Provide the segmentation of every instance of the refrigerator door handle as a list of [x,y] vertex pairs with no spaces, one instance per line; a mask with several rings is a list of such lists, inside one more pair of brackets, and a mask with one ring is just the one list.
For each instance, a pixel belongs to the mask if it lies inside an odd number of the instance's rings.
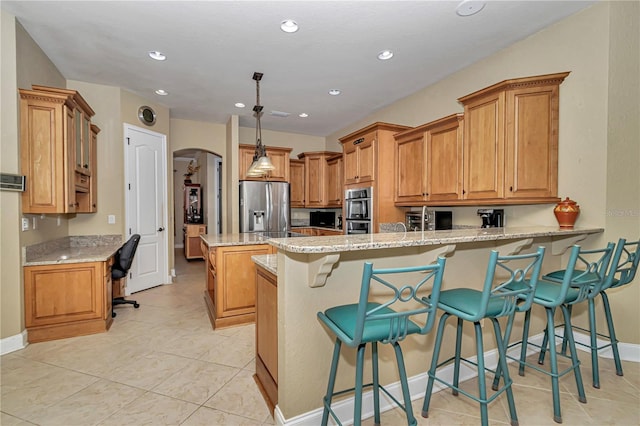
[[273,231],[271,228],[272,213],[273,209],[272,202],[272,187],[270,182],[266,182],[266,204],[267,202],[266,208],[267,212],[266,215],[267,231]]

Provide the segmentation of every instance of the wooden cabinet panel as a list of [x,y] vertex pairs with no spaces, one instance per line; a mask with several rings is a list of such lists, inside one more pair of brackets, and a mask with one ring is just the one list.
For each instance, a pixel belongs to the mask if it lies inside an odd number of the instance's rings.
[[32,90],[20,89],[21,163],[21,171],[27,178],[27,189],[22,195],[22,213],[93,213],[97,211],[97,184],[95,147],[99,128],[91,124],[90,118],[95,114],[78,92],[73,90],[34,85]]
[[184,250],[185,258],[189,260],[194,259],[203,259],[200,234],[206,234],[207,230],[206,225],[196,224],[184,224]]
[[292,208],[301,208],[305,206],[305,162],[302,160],[292,159],[290,162],[290,202]]
[[[305,152],[298,155],[299,159],[304,160],[304,166],[305,176],[304,180],[305,184],[304,207],[323,207],[336,206],[336,203],[330,203],[328,200],[328,194],[329,190],[328,159],[333,157],[340,153],[325,151],[317,152]],[[337,186],[338,182],[332,182]]]
[[342,155],[339,154],[327,159],[327,200],[326,207],[342,207],[342,202],[344,189],[343,178],[343,164]]
[[424,130],[419,130],[421,131],[408,133],[404,132],[400,135],[396,137],[396,153],[395,174],[396,180],[395,203],[401,205],[407,203],[420,203],[426,200],[426,175],[425,171],[426,155],[426,144]]
[[506,151],[505,196],[509,198],[557,197],[558,119],[558,86],[554,85],[541,88],[530,88],[508,91],[506,99],[506,108],[515,119],[506,122]]
[[25,303],[25,324],[27,328],[29,342],[37,342],[100,332],[108,330],[112,322],[111,313],[111,290],[110,262],[91,262],[70,264],[31,266],[24,267]]
[[267,404],[272,413],[278,402],[278,322],[277,277],[270,272],[258,266],[255,280],[256,286],[256,373],[255,377]]
[[553,203],[558,201],[557,190],[559,86],[569,73],[567,72],[504,81],[459,99],[465,109],[464,166],[465,200],[482,200],[483,204]]
[[343,144],[344,166],[344,178],[345,184],[362,183],[367,183],[375,180],[375,166],[376,156],[374,142],[375,144],[376,132],[370,132],[370,133],[350,139],[339,139]]
[[265,176],[261,177],[247,177],[246,173],[252,163],[255,150],[255,145],[239,144],[239,180],[246,180],[279,181],[284,181],[289,182],[290,177],[289,174],[290,161],[289,157],[292,149],[283,147],[265,147],[266,154],[270,159],[276,169]]
[[504,134],[502,130],[504,125],[504,93],[496,93],[489,97],[465,104],[464,171],[464,199],[482,199],[503,198],[504,148]]
[[[252,322],[255,320],[255,303],[256,299],[255,286],[255,265],[251,259],[253,255],[272,254],[274,249],[270,245],[262,244],[260,245],[229,246],[210,248],[206,264],[207,273],[207,289],[205,293],[205,298],[213,327],[217,328]],[[216,258],[212,262],[212,256]]]
[[456,114],[432,123],[426,131],[426,166],[425,168],[427,201],[455,201],[463,198],[463,114]]

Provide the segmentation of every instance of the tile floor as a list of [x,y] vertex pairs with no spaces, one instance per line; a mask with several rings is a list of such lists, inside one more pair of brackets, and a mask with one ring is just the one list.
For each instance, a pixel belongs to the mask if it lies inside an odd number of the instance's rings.
[[[252,377],[254,370],[254,326],[244,326],[212,331],[202,296],[204,285],[204,267],[201,261],[186,262],[181,251],[176,250],[176,278],[173,285],[158,287],[133,295],[141,305],[138,310],[129,305],[116,307],[117,317],[108,333],[34,344],[1,357],[0,390],[0,424],[4,426],[33,424],[59,426],[86,425],[270,425],[274,423]],[[564,425],[640,425],[640,363],[624,362],[624,377],[615,376],[612,360],[601,360],[601,390],[590,387],[590,362],[587,354],[580,352],[588,404],[577,402],[574,379],[569,374],[561,379],[561,397]],[[514,390],[520,425],[553,425],[549,378],[529,369],[523,378],[512,368]],[[433,395],[429,419],[420,418],[422,399],[414,401],[413,406],[419,425],[479,425],[479,408],[465,397],[452,397],[447,390]],[[490,424],[509,424],[506,399],[501,395],[489,408]],[[406,424],[403,413],[396,409],[383,414],[381,423],[389,425]],[[476,380],[465,382],[465,386],[474,391]],[[374,419],[367,419],[363,424],[372,425]]]

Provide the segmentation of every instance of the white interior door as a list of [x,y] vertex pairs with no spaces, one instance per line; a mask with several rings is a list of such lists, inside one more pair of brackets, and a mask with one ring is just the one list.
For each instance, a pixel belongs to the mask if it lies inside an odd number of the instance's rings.
[[152,287],[171,282],[168,270],[168,242],[167,221],[168,216],[166,170],[166,136],[149,130],[126,124],[124,128],[125,142],[125,193],[126,225],[127,237],[139,233],[141,237],[127,281],[127,294],[147,289]]

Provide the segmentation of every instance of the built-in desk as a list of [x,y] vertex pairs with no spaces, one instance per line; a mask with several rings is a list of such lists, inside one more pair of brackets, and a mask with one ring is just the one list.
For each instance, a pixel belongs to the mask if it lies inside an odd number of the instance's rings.
[[123,242],[121,235],[93,236],[68,237],[27,247],[23,253],[25,311],[25,324],[27,331],[27,338],[30,343],[65,338],[108,331],[112,323],[112,285],[111,270],[114,255]]
[[[356,302],[359,296],[363,263],[370,260],[377,267],[398,267],[431,263],[439,254],[447,257],[442,289],[461,287],[480,288],[484,278],[490,249],[498,249],[504,254],[534,250],[538,246],[546,246],[546,254],[542,270],[560,269],[562,253],[573,244],[598,238],[603,228],[579,228],[566,230],[555,227],[510,227],[486,229],[471,229],[297,238],[273,239],[267,242],[277,248],[277,331],[278,351],[276,424],[286,424],[296,417],[296,424],[319,424],[323,397],[325,393],[334,343],[334,336],[317,321],[316,313],[333,306]],[[424,392],[435,332],[424,336],[410,335],[402,344],[411,391],[416,397]],[[379,349],[381,384],[390,384],[390,389],[397,389],[398,378],[392,349],[382,345]],[[351,351],[345,351],[335,389],[352,387],[354,359]],[[542,330],[544,326],[544,315],[534,309],[532,317],[532,330]],[[463,356],[471,356],[473,336],[465,333],[463,340]],[[451,356],[453,343],[445,340],[442,357]],[[518,335],[519,330],[514,327],[513,336]],[[365,368],[366,376],[371,371]]]

